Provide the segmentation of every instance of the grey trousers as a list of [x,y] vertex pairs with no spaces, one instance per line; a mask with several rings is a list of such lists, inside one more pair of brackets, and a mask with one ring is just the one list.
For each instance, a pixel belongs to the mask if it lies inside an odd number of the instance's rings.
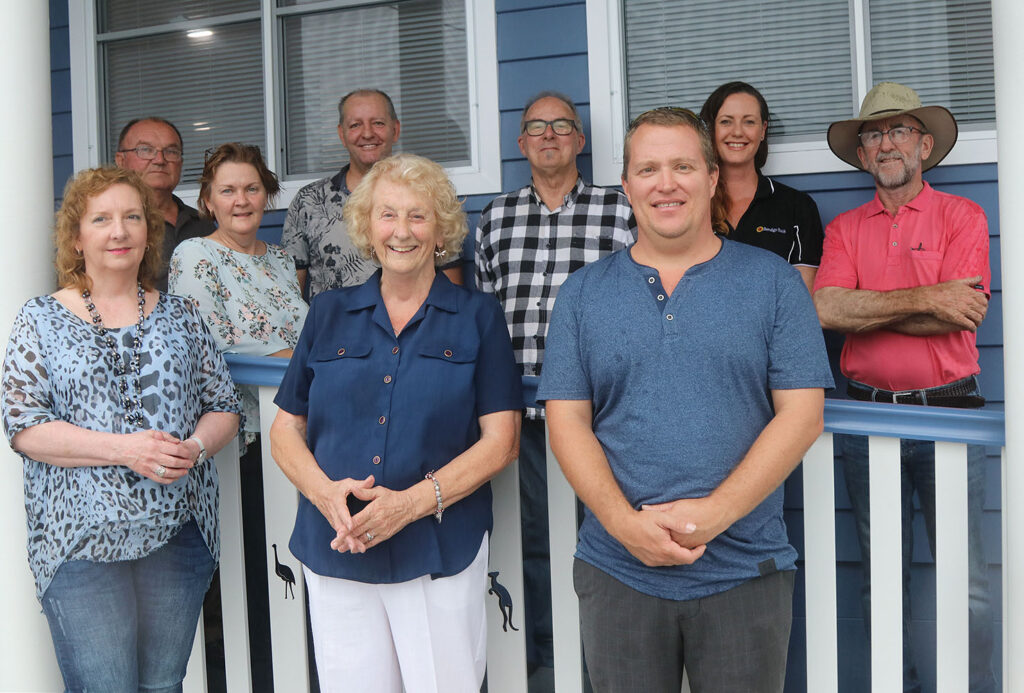
[[692,693],[779,693],[783,691],[792,615],[792,600],[795,571],[778,571],[751,580],[732,589],[705,598],[683,601],[668,600],[640,593],[578,558],[574,563],[574,584],[580,603],[581,628],[585,658],[595,693],[680,693],[684,662]]

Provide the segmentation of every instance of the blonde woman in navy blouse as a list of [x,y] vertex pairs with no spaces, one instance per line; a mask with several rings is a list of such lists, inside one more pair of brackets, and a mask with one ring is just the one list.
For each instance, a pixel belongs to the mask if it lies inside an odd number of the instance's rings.
[[522,387],[503,315],[495,298],[453,284],[434,268],[459,251],[466,233],[465,216],[443,168],[425,158],[404,154],[380,161],[361,182],[344,208],[345,220],[355,245],[382,268],[363,285],[331,290],[315,297],[276,400],[281,410],[270,431],[274,459],[302,494],[289,549],[304,565],[321,690],[386,692],[479,691],[486,657],[484,604],[487,576],[487,537],[492,524],[489,480],[517,456]]

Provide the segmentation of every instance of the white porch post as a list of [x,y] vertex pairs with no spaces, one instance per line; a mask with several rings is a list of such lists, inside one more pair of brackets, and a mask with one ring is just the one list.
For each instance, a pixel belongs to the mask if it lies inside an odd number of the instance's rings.
[[1024,690],[1024,507],[1018,504],[1024,496],[1024,429],[1014,424],[1024,420],[1024,361],[1019,357],[1024,344],[1024,313],[1018,307],[1024,305],[1024,283],[1020,271],[1024,258],[1024,197],[1019,193],[1024,187],[1024,133],[1018,124],[1024,109],[1024,94],[1018,86],[1019,69],[1024,60],[1024,44],[1020,41],[1019,28],[1024,25],[1024,5],[1017,0],[993,0],[992,5],[999,171],[998,182],[1002,277],[1006,435],[1003,478],[1003,592],[1004,642],[1003,651],[1004,691]]
[[[1,80],[5,97],[0,100],[0,205],[4,220],[0,258],[0,344],[7,345],[10,327],[18,308],[29,297],[53,291],[52,247],[53,177],[50,85],[49,3],[0,0],[0,11],[8,28],[0,45],[0,64],[5,66]],[[62,688],[46,623],[40,609],[26,556],[26,531],[20,458],[5,444],[0,444],[0,589],[4,625],[0,630],[0,690],[53,691]]]

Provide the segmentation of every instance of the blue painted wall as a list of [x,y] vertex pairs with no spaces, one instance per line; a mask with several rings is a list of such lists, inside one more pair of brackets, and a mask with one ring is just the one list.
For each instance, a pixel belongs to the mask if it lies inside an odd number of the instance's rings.
[[[520,187],[529,181],[529,168],[516,143],[521,107],[531,95],[546,88],[563,91],[578,103],[587,133],[590,124],[585,3],[577,1],[495,0],[497,15],[497,43],[503,189],[495,194]],[[983,389],[992,406],[999,407],[1003,401],[1001,292],[996,165],[944,166],[925,175],[936,188],[973,199],[984,207],[990,220],[993,297],[988,316],[978,334]],[[850,692],[867,690],[868,652],[859,607],[860,565],[855,531],[837,460],[837,510],[840,672],[840,691]],[[67,0],[50,0],[54,167],[55,194],[57,198],[72,170],[71,111]],[[914,631],[919,644],[918,663],[927,690],[934,690],[934,636],[935,604],[933,563],[927,552],[922,519],[918,516],[913,575]],[[874,193],[870,176],[857,172],[781,177],[784,182],[813,195],[826,224],[837,214],[867,201]],[[1000,586],[999,459],[992,450],[988,477],[986,535],[996,613],[1001,613]],[[786,691],[805,690],[803,584],[798,577],[791,657]],[[787,518],[794,545],[802,551],[802,490],[798,472],[787,484]],[[271,242],[279,238],[285,211],[279,210],[266,214],[262,236]],[[472,228],[481,209],[494,195],[474,195],[465,200]],[[580,168],[586,178],[592,174],[589,144],[580,158]],[[831,334],[828,341],[836,362],[842,337]],[[471,258],[471,239],[467,239],[467,257]]]

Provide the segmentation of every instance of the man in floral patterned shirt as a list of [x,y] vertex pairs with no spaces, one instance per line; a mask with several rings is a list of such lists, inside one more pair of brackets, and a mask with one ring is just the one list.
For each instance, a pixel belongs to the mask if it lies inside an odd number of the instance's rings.
[[393,146],[399,137],[401,127],[393,103],[388,95],[378,90],[361,89],[346,94],[339,102],[338,136],[349,153],[349,162],[336,174],[311,183],[300,190],[289,206],[282,234],[282,245],[295,260],[300,288],[309,280],[308,298],[331,288],[361,284],[376,270],[374,264],[360,255],[348,237],[342,215],[342,209],[350,194],[373,164],[391,154]]

